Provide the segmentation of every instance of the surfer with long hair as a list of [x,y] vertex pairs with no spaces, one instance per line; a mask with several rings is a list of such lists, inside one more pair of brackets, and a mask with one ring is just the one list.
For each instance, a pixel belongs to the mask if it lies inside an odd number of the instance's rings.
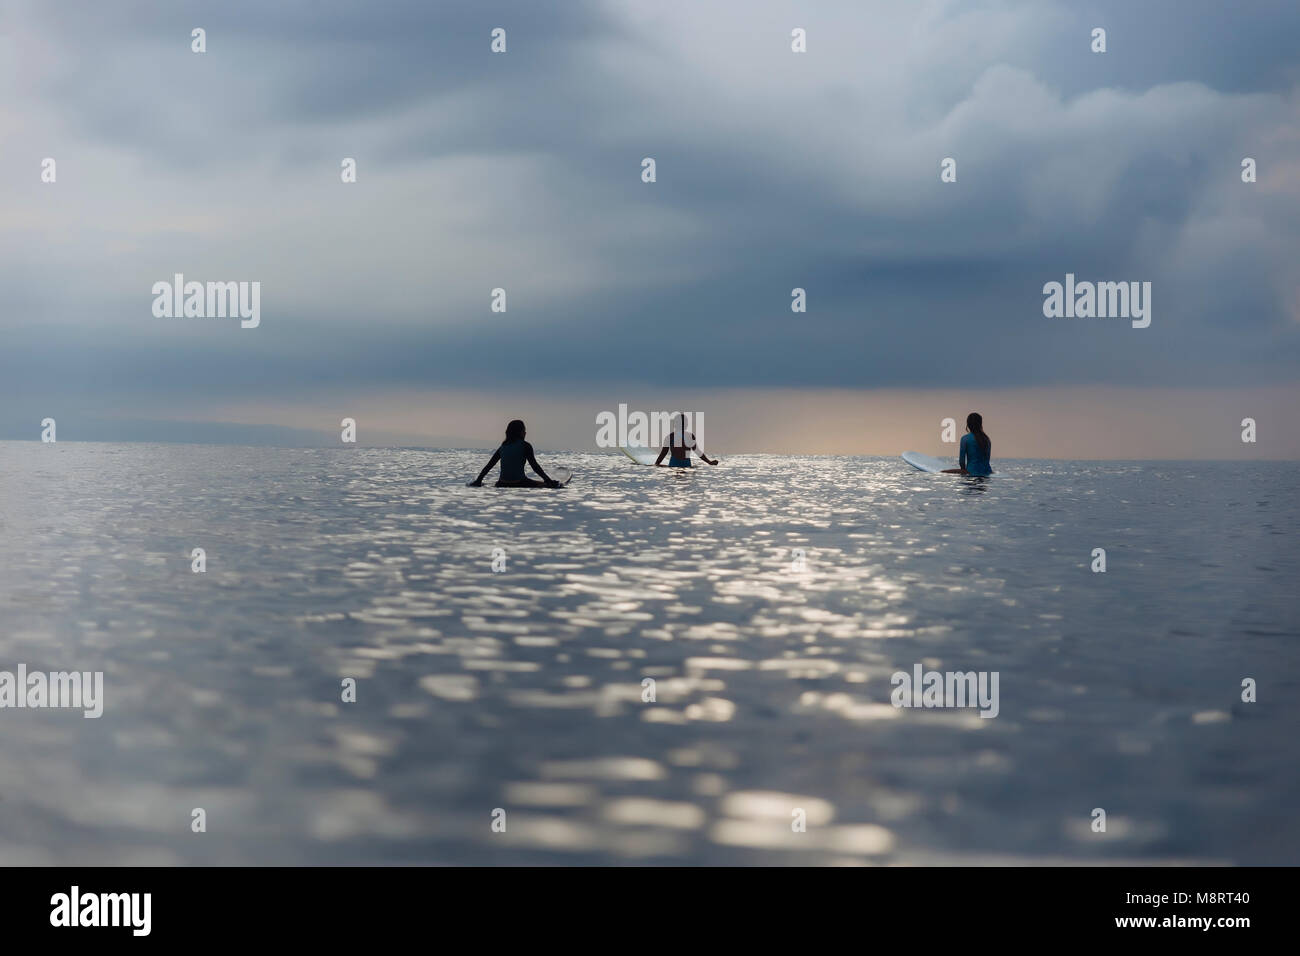
[[[522,420],[511,420],[506,427],[505,440],[498,448],[471,486],[477,487],[482,485],[484,477],[500,462],[501,468],[496,487],[559,487],[559,483],[549,477],[537,462],[531,444],[526,441],[526,426]],[[526,477],[524,470],[526,462],[541,479],[540,481]]]
[[953,469],[945,469],[943,473],[950,473],[981,477],[992,475],[990,462],[991,452],[991,441],[983,429],[982,416],[976,412],[970,412],[966,422],[967,434],[963,435],[960,443],[959,468]]

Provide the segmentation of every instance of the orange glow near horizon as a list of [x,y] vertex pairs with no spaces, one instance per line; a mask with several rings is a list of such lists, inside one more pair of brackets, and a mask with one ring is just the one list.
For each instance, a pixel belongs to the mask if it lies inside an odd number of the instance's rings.
[[[192,420],[278,425],[314,430],[328,436],[343,416],[357,419],[359,444],[491,447],[500,441],[506,421],[521,416],[528,424],[530,441],[540,448],[596,451],[597,413],[617,410],[619,403],[643,412],[684,410],[705,415],[700,433],[705,450],[718,453],[894,455],[909,449],[940,455],[956,452],[940,440],[941,420],[953,417],[961,434],[968,411],[980,411],[998,457],[1077,459],[1300,459],[1300,385],[1238,389],[1145,389],[1090,386],[993,390],[680,389],[653,394],[646,388],[608,390],[599,396],[586,388],[582,397],[520,392],[513,394],[442,390],[349,394],[322,393],[289,404],[269,400],[192,412]],[[1258,439],[1253,445],[1241,441],[1242,419],[1255,419]]]

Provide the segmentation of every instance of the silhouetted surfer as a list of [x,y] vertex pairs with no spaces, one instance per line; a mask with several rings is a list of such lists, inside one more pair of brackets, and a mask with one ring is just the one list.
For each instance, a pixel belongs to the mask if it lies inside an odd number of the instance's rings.
[[676,427],[668,435],[655,463],[656,466],[662,466],[665,455],[670,457],[667,467],[691,467],[690,453],[693,449],[701,459],[712,465],[718,465],[718,459],[710,459],[697,445],[695,436],[685,429],[685,415],[679,415],[676,420]]
[[[522,420],[512,420],[507,426],[504,440],[471,486],[481,486],[484,478],[499,461],[502,469],[495,487],[559,487],[559,483],[548,477],[535,459],[533,447],[526,440],[526,426]],[[526,462],[542,480],[538,481],[525,476],[524,467]]]

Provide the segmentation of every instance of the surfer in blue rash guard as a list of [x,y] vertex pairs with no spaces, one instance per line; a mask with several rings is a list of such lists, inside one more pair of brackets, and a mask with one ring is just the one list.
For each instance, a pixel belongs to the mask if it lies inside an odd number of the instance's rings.
[[[559,487],[559,483],[550,478],[536,461],[533,448],[526,440],[526,426],[522,420],[513,420],[507,424],[504,440],[471,486],[480,487],[486,474],[500,461],[502,471],[495,487]],[[531,466],[532,470],[541,477],[541,481],[526,477],[524,471],[525,462]]]
[[982,428],[982,417],[979,413],[973,412],[967,416],[967,434],[963,435],[960,444],[959,469],[945,469],[944,473],[959,474],[980,477],[985,477],[993,474],[990,463],[991,449],[991,441]]
[[663,466],[664,457],[669,456],[668,467],[691,467],[690,453],[693,449],[703,461],[711,465],[718,465],[718,460],[709,458],[698,446],[694,435],[685,429],[685,415],[677,415],[675,421],[675,429],[668,434],[655,462],[655,466]]

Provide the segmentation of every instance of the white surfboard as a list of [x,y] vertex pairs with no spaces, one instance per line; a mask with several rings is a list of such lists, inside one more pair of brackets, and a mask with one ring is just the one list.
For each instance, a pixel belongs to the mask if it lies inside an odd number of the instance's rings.
[[620,446],[620,450],[628,457],[638,464],[653,466],[658,458],[659,450],[640,446],[630,445],[628,446]]
[[948,462],[938,458],[911,451],[904,451],[901,456],[902,460],[918,470],[933,473],[938,473],[948,468],[956,467],[954,463]]
[[911,451],[904,451],[900,457],[907,463],[918,470],[930,473],[939,473],[958,466],[956,461],[941,459]]

